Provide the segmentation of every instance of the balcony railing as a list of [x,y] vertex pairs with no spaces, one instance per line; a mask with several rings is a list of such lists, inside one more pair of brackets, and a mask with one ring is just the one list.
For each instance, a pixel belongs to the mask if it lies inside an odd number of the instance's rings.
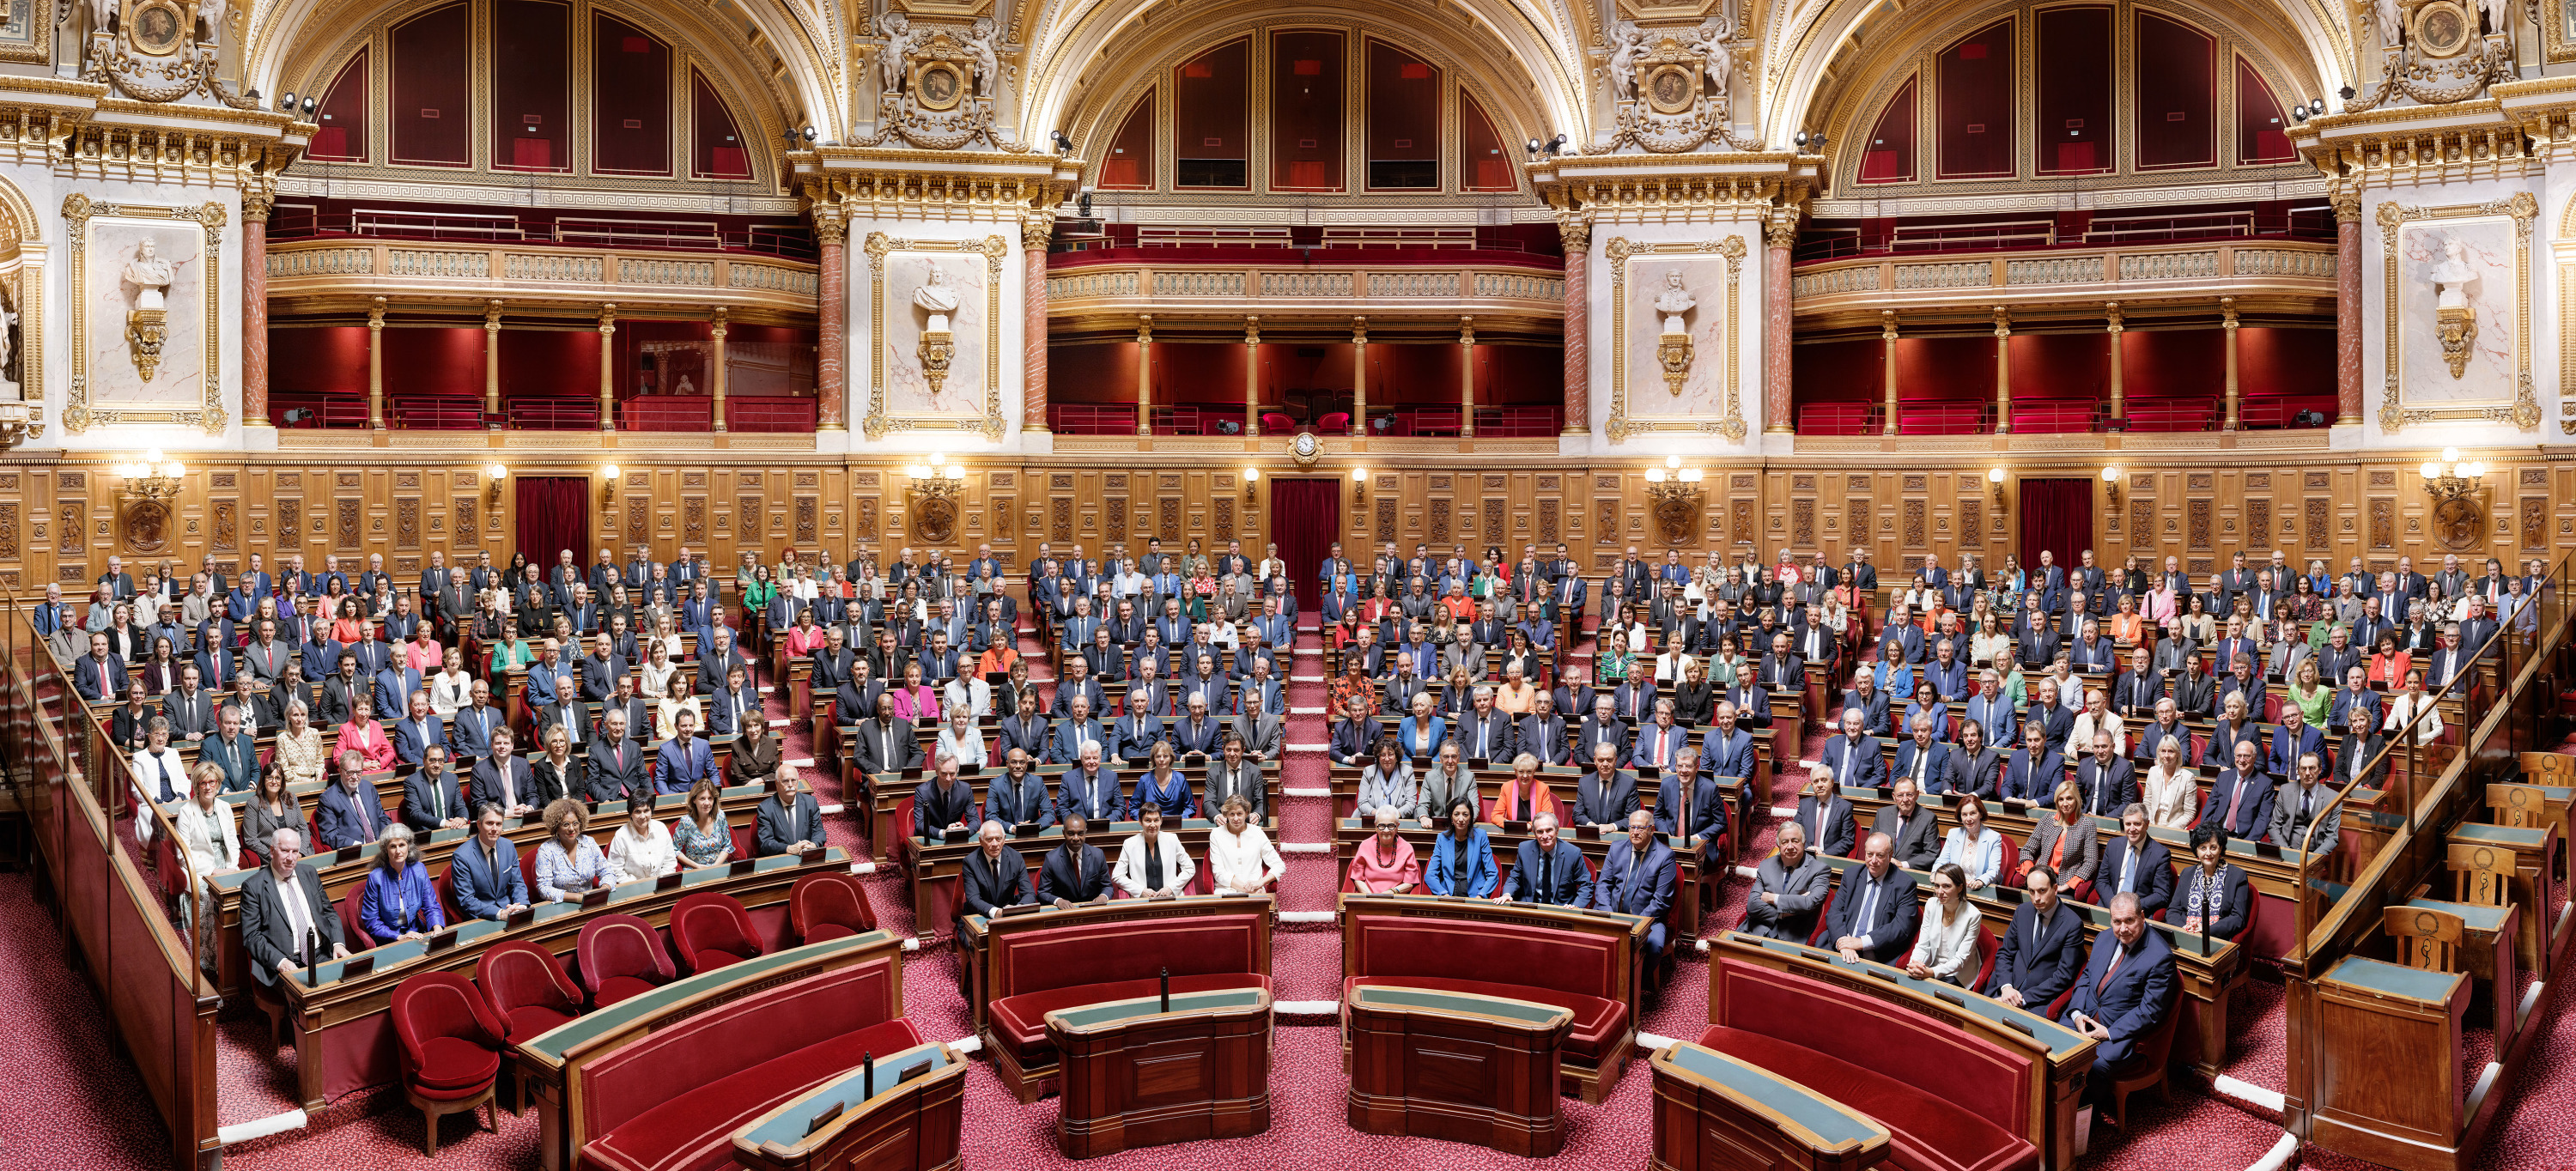
[[2080,233],[2060,232],[2056,218],[2028,218],[1970,223],[1901,225],[1877,241],[1868,241],[1860,228],[1826,228],[1807,231],[1793,250],[1793,261],[1801,263],[1880,256],[2032,250],[2220,239],[2333,241],[2337,231],[2330,207],[2319,206],[2277,210],[2253,208],[2092,217]]
[[[2165,398],[2128,398],[2119,418],[2114,419],[2109,402],[2078,400],[2017,400],[2011,406],[2012,432],[2024,435],[2103,433],[2117,431],[2136,433],[2214,432],[2225,426],[2224,400],[2213,395]],[[1902,401],[1897,405],[1900,436],[1956,436],[1993,434],[1997,407],[1988,400]],[[2335,394],[2263,394],[2244,395],[2239,407],[2239,430],[2262,431],[2321,427],[2333,419],[2337,409]],[[1795,408],[1796,433],[1809,436],[1854,437],[1882,435],[1886,420],[1885,403],[1843,401],[1802,403]]]
[[802,228],[772,227],[727,228],[717,221],[677,221],[561,216],[548,220],[526,220],[513,213],[430,212],[405,209],[355,209],[325,213],[315,204],[280,203],[275,209],[266,234],[271,242],[329,238],[365,238],[553,244],[583,247],[745,252],[811,262],[819,255],[813,239]]

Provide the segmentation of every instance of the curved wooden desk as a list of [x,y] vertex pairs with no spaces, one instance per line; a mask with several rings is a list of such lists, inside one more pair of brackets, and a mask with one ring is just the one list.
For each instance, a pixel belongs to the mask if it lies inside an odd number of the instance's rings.
[[1347,1096],[1349,1125],[1365,1133],[1433,1138],[1478,1144],[1527,1158],[1557,1154],[1564,1137],[1557,1092],[1559,1049],[1574,1020],[1570,1009],[1530,1001],[1420,987],[1373,985],[1357,988],[1345,1003],[1351,1084]]
[[1268,1076],[1272,1046],[1272,997],[1266,989],[1250,988],[1173,995],[1166,1009],[1159,995],[1049,1011],[1044,1018],[1046,1034],[1059,1056],[1062,1100],[1057,1135],[1058,1148],[1067,1158],[1084,1159],[1154,1145],[1245,1136],[1268,1130],[1271,1116]]
[[[857,1068],[771,1111],[733,1134],[734,1160],[753,1171],[819,1171],[858,1166],[892,1166],[924,1171],[941,1171],[962,1166],[962,1101],[965,1064],[943,1044],[931,1043],[878,1058],[872,1080]],[[900,1082],[903,1070],[928,1062],[927,1071]]]
[[1886,1129],[1867,1116],[1761,1068],[1698,1044],[1681,1042],[1658,1051],[1650,1057],[1655,1093],[1651,1166],[1679,1171],[1729,1171],[1744,1167],[1813,1168],[1817,1171],[1859,1171],[1879,1165],[1889,1154],[1890,1136]]

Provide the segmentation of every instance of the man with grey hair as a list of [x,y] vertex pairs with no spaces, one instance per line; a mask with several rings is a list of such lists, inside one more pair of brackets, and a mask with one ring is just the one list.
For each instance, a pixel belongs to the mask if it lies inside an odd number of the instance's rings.
[[301,864],[304,840],[297,830],[281,827],[271,835],[270,863],[253,874],[243,883],[240,909],[243,946],[250,959],[253,975],[263,984],[272,984],[319,960],[348,957],[340,919],[312,868]]
[[2161,936],[2146,929],[2144,911],[2136,894],[2124,893],[2111,898],[2111,929],[2098,935],[2063,1020],[2066,1025],[2096,1042],[2095,1058],[2086,1093],[2087,1102],[2100,1102],[2114,1083],[2110,1072],[2131,1057],[2139,1040],[2151,1033],[2174,1008],[2176,986],[2174,954]]
[[1494,900],[1580,907],[1592,904],[1593,886],[1581,849],[1560,839],[1557,820],[1552,814],[1540,813],[1531,822],[1532,838],[1518,845],[1510,881]]
[[915,788],[914,837],[924,841],[936,841],[949,830],[965,828],[972,823],[974,801],[971,786],[958,782],[959,762],[952,752],[942,748],[935,757],[933,775]]
[[384,805],[375,787],[363,774],[364,758],[354,751],[342,751],[337,758],[338,771],[335,783],[328,785],[319,797],[314,820],[317,837],[323,848],[334,850],[373,842],[387,820]]
[[1815,930],[1819,909],[1831,886],[1831,867],[1808,851],[1804,828],[1794,821],[1779,826],[1777,852],[1758,866],[1747,902],[1746,933],[1804,943]]

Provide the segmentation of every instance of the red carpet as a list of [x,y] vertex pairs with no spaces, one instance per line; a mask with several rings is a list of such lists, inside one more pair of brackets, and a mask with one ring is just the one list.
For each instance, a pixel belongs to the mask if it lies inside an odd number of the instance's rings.
[[[46,1109],[11,1111],[0,1126],[0,1171],[16,1167],[162,1167],[164,1140],[139,1103],[145,1091],[126,1062],[97,1060],[105,1045],[97,1003],[64,964],[55,925],[31,902],[26,876],[0,875],[0,997],[0,1042],[9,1049],[22,1101],[44,1101]],[[1221,1166],[1501,1168],[1528,1164],[1475,1146],[1364,1136],[1346,1127],[1337,1031],[1329,1025],[1282,1024],[1273,1058],[1274,1129],[1234,1142],[1159,1148],[1091,1161],[1085,1167],[1166,1169]],[[2144,1095],[2131,1108],[2133,1136],[2098,1127],[2086,1168],[2234,1170],[2262,1159],[2281,1136],[2276,1124],[2178,1078],[2170,1105]],[[305,1128],[230,1146],[224,1162],[244,1171],[422,1167],[420,1118],[390,1092],[337,1103]],[[2481,1168],[2541,1168],[2564,1165],[2563,1122],[2576,1106],[2575,1040],[2562,1018],[2542,1023],[2545,1034]],[[968,1071],[965,1143],[973,1166],[997,1168],[1067,1167],[1053,1145],[1054,1099],[1022,1108],[980,1061]],[[1596,1107],[1563,1098],[1569,1140],[1553,1166],[1619,1168],[1640,1165],[1649,1141],[1651,1076],[1636,1066],[1607,1103]],[[237,1014],[220,1031],[221,1120],[229,1126],[292,1108],[293,1051],[267,1052],[262,1026]],[[2285,1051],[2280,988],[2257,979],[2233,1006],[2228,1075],[2266,1089],[2280,1089]],[[1332,924],[1281,924],[1272,974],[1281,1001],[1332,1001],[1342,980],[1339,938]],[[536,1166],[536,1119],[503,1115],[497,1135],[450,1117],[442,1127],[439,1166],[474,1170]],[[928,1037],[963,1038],[971,1029],[943,947],[914,957],[906,974],[906,1009]],[[1662,996],[1640,1014],[1643,1031],[1669,1037],[1695,1037],[1706,1023],[1706,965],[1685,961]],[[1331,911],[1340,874],[1328,855],[1291,854],[1280,903],[1284,911]],[[1325,797],[1288,797],[1281,811],[1282,844],[1330,842],[1331,808]],[[889,872],[866,879],[882,926],[902,934],[914,928],[902,882]],[[1324,788],[1324,763],[1307,752],[1286,763],[1285,788]],[[859,855],[867,845],[857,809],[830,824],[831,843]],[[1320,715],[1290,715],[1286,740],[1311,746],[1326,738]],[[1746,883],[1731,877],[1722,887],[1717,923],[1739,917]],[[836,774],[820,768],[807,773],[826,806],[844,801]],[[1322,686],[1298,682],[1290,687],[1291,707],[1320,707]],[[1803,771],[1782,769],[1772,800],[1792,804]],[[1756,816],[1751,857],[1767,852],[1773,832],[1767,811]],[[790,760],[812,756],[810,737],[800,727],[788,729]],[[2327,1156],[2307,1156],[2309,1167],[2364,1167]],[[1313,676],[1319,660],[1305,654],[1290,675]]]

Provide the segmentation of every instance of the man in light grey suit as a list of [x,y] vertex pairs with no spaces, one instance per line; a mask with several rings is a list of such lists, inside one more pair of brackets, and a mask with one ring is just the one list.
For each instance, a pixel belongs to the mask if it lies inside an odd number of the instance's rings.
[[1278,715],[1244,712],[1235,716],[1226,727],[1231,736],[1240,738],[1246,755],[1257,764],[1280,760],[1284,745],[1284,720]]

